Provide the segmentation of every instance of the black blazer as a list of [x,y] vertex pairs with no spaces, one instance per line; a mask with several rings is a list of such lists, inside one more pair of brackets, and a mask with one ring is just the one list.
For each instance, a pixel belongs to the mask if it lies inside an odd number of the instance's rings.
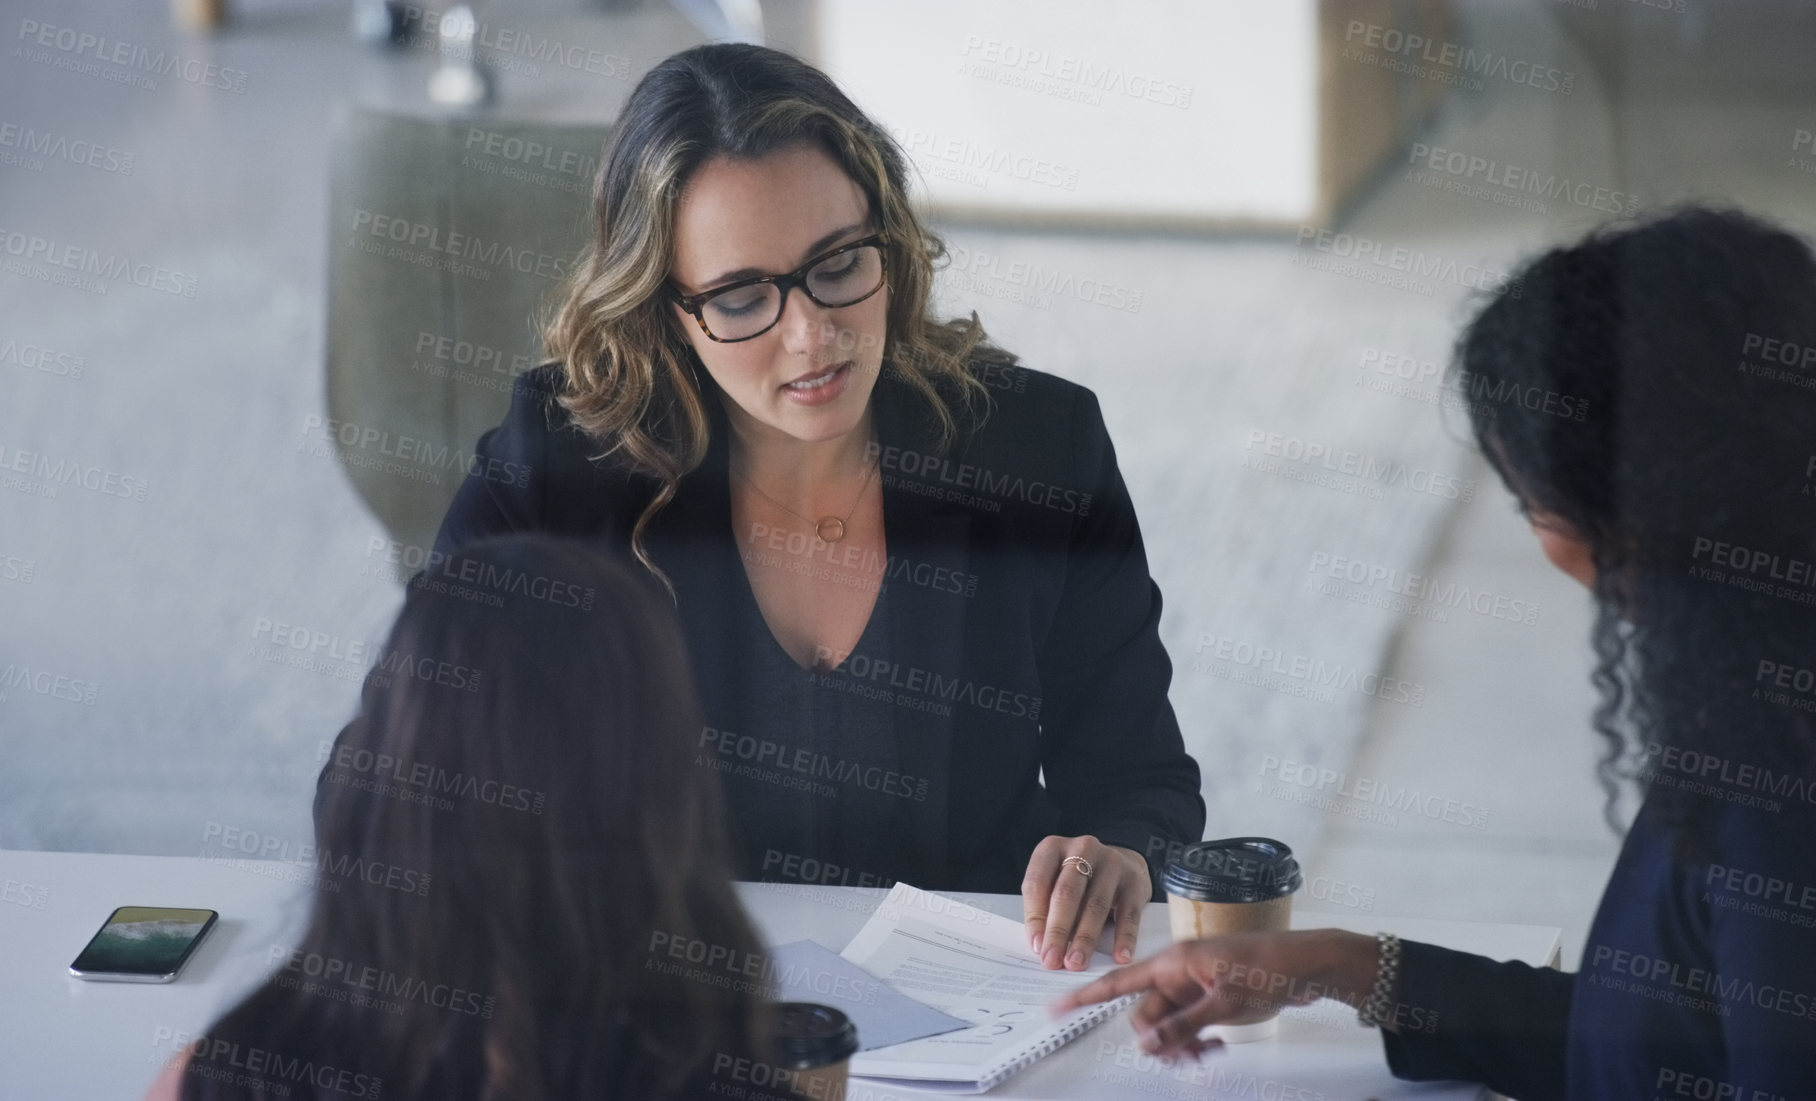
[[[937,454],[937,426],[924,400],[886,368],[872,393],[889,562],[893,664],[882,669],[854,654],[840,669],[873,687],[922,697],[930,709],[895,709],[901,773],[927,778],[927,806],[916,815],[914,847],[924,888],[1018,893],[1031,850],[1046,834],[1087,835],[1149,855],[1156,900],[1167,846],[1201,839],[1206,817],[1198,766],[1186,752],[1167,694],[1172,667],[1158,637],[1161,596],[1148,571],[1138,526],[1095,396],[1081,386],[1026,368],[992,366],[981,373],[993,399],[990,415],[943,456]],[[553,398],[563,380],[552,362],[520,376],[504,423],[481,436],[471,471],[444,520],[435,550],[446,553],[478,538],[533,529],[579,538],[621,553],[656,483],[611,459],[589,458],[605,450],[574,426]],[[716,393],[706,401],[714,427],[708,456],[646,530],[645,546],[674,585],[680,618],[704,695],[742,658],[717,624],[736,586],[748,585],[731,526],[727,421]],[[762,831],[762,823],[739,822],[737,829]]]

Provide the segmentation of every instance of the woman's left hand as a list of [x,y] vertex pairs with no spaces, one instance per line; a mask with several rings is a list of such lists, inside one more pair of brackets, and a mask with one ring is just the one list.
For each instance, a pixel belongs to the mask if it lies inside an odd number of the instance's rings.
[[1116,930],[1114,960],[1126,965],[1133,957],[1141,915],[1154,891],[1146,859],[1131,849],[1105,845],[1094,836],[1075,837],[1048,836],[1034,849],[1023,882],[1024,918],[1033,951],[1048,969],[1082,970],[1088,965],[1106,925],[1113,918]]

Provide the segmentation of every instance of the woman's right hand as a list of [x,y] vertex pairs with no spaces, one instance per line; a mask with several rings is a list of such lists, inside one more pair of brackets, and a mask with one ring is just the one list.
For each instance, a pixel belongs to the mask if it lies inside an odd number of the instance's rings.
[[1144,1050],[1161,1055],[1196,1055],[1222,1041],[1198,1039],[1199,1030],[1212,1024],[1240,1024],[1267,1019],[1285,1005],[1305,1005],[1328,996],[1358,1007],[1372,988],[1379,963],[1379,949],[1374,937],[1332,929],[1234,934],[1175,944],[1150,958],[1110,973],[1054,1002],[1053,1012],[1060,1013],[1129,993],[1148,991],[1130,1017]]

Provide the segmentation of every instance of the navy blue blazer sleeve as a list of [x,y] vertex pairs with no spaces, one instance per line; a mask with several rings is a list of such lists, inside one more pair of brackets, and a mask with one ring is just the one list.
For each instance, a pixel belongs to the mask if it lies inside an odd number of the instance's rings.
[[1162,598],[1150,575],[1135,512],[1095,395],[1076,387],[1068,437],[1073,443],[1073,484],[1091,495],[1073,522],[1062,597],[1038,656],[1042,693],[1042,766],[1047,787],[1062,814],[1058,832],[1066,836],[1093,835],[1106,844],[1130,848],[1148,859],[1154,900],[1165,898],[1159,883],[1168,844],[1202,839],[1206,815],[1198,765],[1187,753],[1168,695],[1172,667],[1158,634]]
[[1566,1042],[1573,976],[1550,968],[1535,968],[1520,962],[1503,962],[1422,943],[1404,941],[1397,999],[1397,1032],[1382,1031],[1388,1067],[1396,1077],[1411,1080],[1449,1079],[1482,1083],[1499,1093],[1525,1101],[1554,1101],[1564,1096]]
[[1718,859],[1689,866],[1680,875],[1685,901],[1705,900],[1715,996],[1723,999],[1727,1011],[1721,1018],[1721,1047],[1727,1067],[1723,1083],[1743,1084],[1746,1098],[1808,1097],[1816,1086],[1816,942],[1816,862],[1810,847],[1813,823],[1807,803],[1772,812],[1735,810],[1726,815]]

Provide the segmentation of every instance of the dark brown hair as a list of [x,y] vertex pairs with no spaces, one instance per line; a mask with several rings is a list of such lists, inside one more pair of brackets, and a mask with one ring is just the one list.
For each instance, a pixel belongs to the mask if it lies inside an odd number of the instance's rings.
[[[548,536],[510,536],[475,542],[412,581],[401,613],[363,690],[360,712],[329,757],[317,830],[320,885],[296,956],[207,1031],[210,1038],[269,1050],[280,1060],[308,1062],[383,1082],[377,1094],[292,1081],[292,1095],[533,1101],[544,1098],[682,1096],[719,1053],[756,1051],[759,1001],[706,982],[665,975],[650,947],[656,938],[686,938],[748,954],[760,945],[732,890],[722,801],[714,774],[693,765],[691,751],[701,726],[675,614],[641,571]],[[404,1008],[365,1007],[304,985],[330,967],[344,976],[375,968],[377,996]],[[199,1074],[209,1060],[197,1057],[183,1087],[188,1100],[268,1096]],[[347,874],[348,867],[413,870],[419,890],[397,875]]]

